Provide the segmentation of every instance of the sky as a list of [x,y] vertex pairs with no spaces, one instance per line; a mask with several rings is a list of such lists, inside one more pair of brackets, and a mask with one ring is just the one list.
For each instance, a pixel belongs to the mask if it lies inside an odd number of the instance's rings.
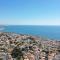
[[60,0],[0,0],[0,25],[60,25]]

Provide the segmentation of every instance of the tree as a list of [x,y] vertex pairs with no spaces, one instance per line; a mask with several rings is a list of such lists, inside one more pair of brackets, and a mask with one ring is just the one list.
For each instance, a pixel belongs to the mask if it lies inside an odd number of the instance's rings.
[[60,46],[58,46],[57,50],[60,54]]
[[19,47],[15,47],[12,52],[11,54],[13,58],[17,58],[19,59],[24,56],[23,55],[22,51]]
[[49,48],[46,46],[43,51],[44,53],[45,51],[45,60],[48,60]]

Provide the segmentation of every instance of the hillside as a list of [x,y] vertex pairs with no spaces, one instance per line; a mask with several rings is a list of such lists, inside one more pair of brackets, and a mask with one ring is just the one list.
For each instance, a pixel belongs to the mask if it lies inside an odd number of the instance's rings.
[[[44,39],[41,37],[40,37],[29,35],[18,34],[9,32],[0,32],[0,53],[1,57],[4,52],[5,56],[9,57],[8,58],[8,60],[10,59],[11,60],[15,59],[18,60],[45,60],[43,59],[47,60],[51,60],[55,59],[55,57],[59,54],[60,56],[60,41],[52,40],[48,39]],[[7,58],[3,57],[1,58],[5,59]]]

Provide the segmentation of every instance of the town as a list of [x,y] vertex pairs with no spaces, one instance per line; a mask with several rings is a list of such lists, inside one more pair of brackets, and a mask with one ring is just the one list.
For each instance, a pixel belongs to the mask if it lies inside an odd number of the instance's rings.
[[60,41],[47,39],[44,39],[41,37],[34,36],[30,35],[20,34],[8,32],[0,32],[0,60],[60,60]]

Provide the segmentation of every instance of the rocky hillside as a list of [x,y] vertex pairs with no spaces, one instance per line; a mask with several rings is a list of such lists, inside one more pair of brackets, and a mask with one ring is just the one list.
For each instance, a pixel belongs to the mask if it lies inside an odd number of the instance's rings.
[[44,39],[41,37],[40,37],[29,35],[18,34],[6,32],[0,32],[0,52],[3,52],[7,53],[8,57],[8,60],[9,60],[10,57],[10,60],[16,59],[17,60],[45,60],[43,59],[48,60],[53,60],[58,53],[60,53],[60,41],[52,40],[48,39]]

